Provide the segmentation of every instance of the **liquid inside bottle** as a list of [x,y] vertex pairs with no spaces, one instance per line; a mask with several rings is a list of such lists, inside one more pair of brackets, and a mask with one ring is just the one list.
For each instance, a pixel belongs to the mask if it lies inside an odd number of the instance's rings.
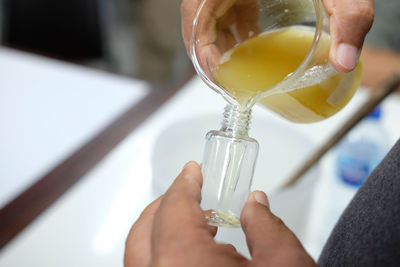
[[224,117],[221,129],[217,131],[210,131],[206,137],[206,142],[202,167],[203,181],[201,206],[204,211],[205,216],[209,224],[216,226],[231,227],[240,227],[240,214],[249,194],[257,156],[258,154],[258,142],[254,139],[248,136],[248,132],[250,120],[250,110],[242,111],[239,106],[233,106],[229,105],[225,108]]
[[[263,33],[238,45],[224,54],[217,68],[213,73],[215,78],[223,88],[227,91],[243,106],[259,93],[264,92],[274,87],[297,69],[310,51],[314,36],[315,28],[303,26],[294,26]],[[360,62],[356,69],[350,73],[346,74],[335,72],[321,80],[316,81],[312,84],[305,82],[304,86],[298,85],[295,90],[278,92],[259,98],[258,104],[267,108],[294,122],[307,123],[322,120],[333,115],[346,105],[358,87],[361,76],[361,66]],[[330,36],[324,32],[320,37],[317,53],[313,58],[315,66],[327,66],[329,62],[329,48]],[[313,76],[323,76],[323,73],[317,73]]]

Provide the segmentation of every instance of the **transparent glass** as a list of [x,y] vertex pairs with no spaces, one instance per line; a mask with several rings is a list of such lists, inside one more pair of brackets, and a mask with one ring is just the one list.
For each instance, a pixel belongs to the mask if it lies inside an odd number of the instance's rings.
[[218,92],[230,103],[250,108],[256,103],[273,111],[291,121],[302,123],[315,122],[331,116],[340,110],[350,99],[358,87],[361,76],[361,63],[354,71],[345,74],[337,72],[329,62],[330,39],[329,28],[329,20],[321,0],[204,0],[201,4],[194,22],[192,41],[192,60],[199,75],[207,85]]
[[[330,43],[329,18],[325,11],[321,0],[203,0],[197,12],[193,26],[191,45],[191,57],[196,70],[201,78],[208,86],[222,95],[233,108],[235,116],[230,117],[229,124],[224,120],[222,130],[208,133],[203,164],[204,184],[202,206],[210,224],[222,226],[239,226],[238,217],[249,192],[258,148],[257,142],[247,136],[248,121],[244,124],[242,118],[248,118],[252,107],[256,103],[272,111],[293,122],[304,123],[319,121],[331,116],[340,110],[351,98],[358,87],[361,76],[361,63],[353,71],[345,74],[337,72],[329,62]],[[235,125],[233,133],[228,125]],[[242,128],[237,126],[247,124]]]
[[206,143],[202,165],[203,181],[201,206],[205,213],[205,215],[210,225],[229,227],[240,227],[240,213],[246,201],[249,194],[256,160],[258,153],[258,143],[255,139],[248,137],[251,109],[243,112],[239,106],[227,105],[225,109],[221,130],[217,131],[210,131],[206,136]]

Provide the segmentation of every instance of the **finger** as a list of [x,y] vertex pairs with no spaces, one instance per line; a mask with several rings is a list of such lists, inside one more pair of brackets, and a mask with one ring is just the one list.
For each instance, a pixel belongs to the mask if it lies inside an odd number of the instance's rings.
[[163,200],[156,214],[153,227],[152,242],[152,248],[155,254],[166,250],[173,251],[185,249],[181,247],[182,243],[196,245],[207,242],[213,242],[213,235],[215,231],[207,225],[203,212],[200,207],[202,178],[200,167],[196,162],[190,162],[185,165],[183,170],[177,178],[164,196]]
[[231,49],[237,42],[236,38],[233,33],[232,30],[233,25],[235,25],[237,20],[235,10],[231,8],[220,18],[217,21],[217,26],[216,24],[217,32],[217,38],[215,44],[218,49],[220,54],[222,54],[227,51]]
[[213,77],[210,72],[214,70],[217,67],[222,54],[229,49],[236,43],[233,35],[227,25],[232,19],[229,12],[236,0],[214,0],[212,1],[206,1],[201,5],[198,16],[196,28],[195,37],[198,60],[203,70],[208,72],[209,77]]
[[236,3],[235,8],[237,20],[236,25],[236,29],[241,42],[257,35],[261,32],[261,27],[259,23],[259,2],[256,0],[238,0]]
[[[209,45],[215,42],[217,38],[216,20],[224,16],[227,12],[233,5],[235,2],[235,0],[213,0],[211,1],[207,1],[202,4],[200,14],[199,14],[197,30],[197,39],[200,41],[199,46],[204,47]],[[191,55],[191,42],[193,30],[194,22],[196,16],[201,4],[201,0],[183,0],[181,7],[181,24],[183,37],[188,54]]]
[[198,50],[197,57],[199,64],[204,72],[205,72],[208,78],[215,82],[213,72],[217,67],[220,61],[221,56],[220,52],[215,44],[210,44]]
[[271,213],[267,197],[264,192],[258,191],[251,193],[246,203],[241,215],[241,224],[245,233],[248,246],[254,262],[261,262],[267,266],[303,266],[314,265],[314,262],[306,252],[297,238],[285,225],[280,219]]
[[324,4],[327,11],[330,16],[330,28],[332,40],[331,39],[330,61],[337,70],[343,72],[348,72],[354,69],[357,64],[365,37],[372,25],[374,14],[373,0],[356,0],[352,1],[344,0],[325,0]]
[[155,214],[158,209],[161,202],[162,197],[160,197],[147,206],[138,219],[132,227],[127,238],[125,246],[124,266],[128,267],[133,266],[148,266],[150,262],[151,256],[151,245],[152,227]]

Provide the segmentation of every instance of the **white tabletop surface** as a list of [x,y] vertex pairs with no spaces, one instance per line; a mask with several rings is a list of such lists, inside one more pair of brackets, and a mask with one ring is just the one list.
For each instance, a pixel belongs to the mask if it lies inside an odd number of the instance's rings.
[[[180,91],[123,141],[105,158],[86,175],[78,184],[74,186],[0,252],[0,266],[14,267],[21,266],[75,266],[122,266],[124,243],[129,228],[145,206],[165,189],[166,185],[176,176],[185,162],[192,159],[200,161],[204,135],[209,130],[218,128],[223,108],[225,104],[223,99],[204,85],[198,78],[194,78]],[[260,142],[260,158],[256,168],[254,188],[259,188],[271,192],[320,144],[326,140],[341,123],[353,113],[366,97],[365,93],[359,92],[345,109],[333,117],[323,122],[309,125],[298,125],[287,122],[273,114],[260,108],[255,108],[252,129],[249,134]],[[400,135],[400,126],[397,122],[400,114],[400,97],[392,96],[383,103],[384,116],[383,123],[388,132],[392,145]],[[316,239],[306,239],[309,235],[301,238],[314,257],[318,253],[318,249],[313,249]],[[240,246],[244,246],[242,239],[234,240]],[[317,177],[324,176],[324,171],[321,167]],[[245,253],[242,247],[238,249]],[[273,210],[275,204],[271,202]],[[319,209],[312,208],[312,212]]]
[[85,143],[127,109],[143,98],[149,91],[146,84],[141,81],[118,76],[80,66],[59,61],[6,48],[0,48],[0,207],[2,207]]

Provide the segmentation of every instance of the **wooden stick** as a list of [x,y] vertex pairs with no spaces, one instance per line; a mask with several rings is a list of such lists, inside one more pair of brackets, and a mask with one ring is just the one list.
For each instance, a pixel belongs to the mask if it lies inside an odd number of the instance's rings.
[[368,101],[352,116],[345,123],[328,141],[313,154],[293,176],[281,187],[281,190],[289,187],[294,184],[315,164],[319,161],[326,152],[336,144],[357,124],[365,117],[390,94],[400,87],[400,73],[396,73],[386,80],[384,82],[379,88],[374,89]]

